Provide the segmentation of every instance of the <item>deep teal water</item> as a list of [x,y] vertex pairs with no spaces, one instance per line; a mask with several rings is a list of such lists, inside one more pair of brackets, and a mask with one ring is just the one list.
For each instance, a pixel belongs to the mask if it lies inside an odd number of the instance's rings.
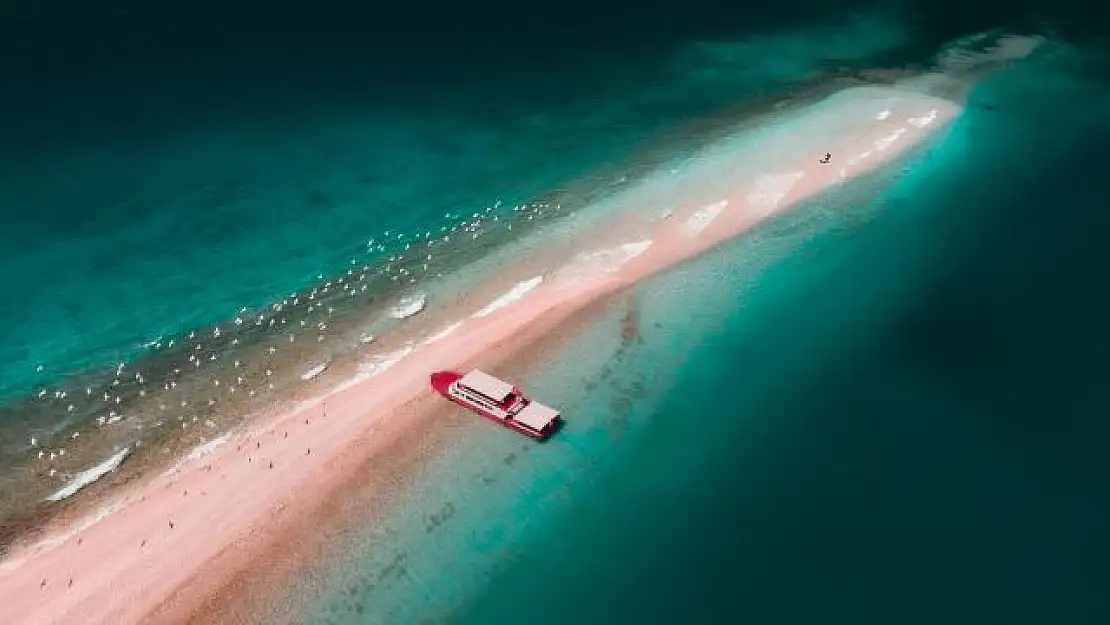
[[[767,268],[753,297],[750,272],[728,272],[709,318],[675,330],[662,393],[639,409],[634,444],[610,445],[604,427],[566,438],[591,472],[547,476],[560,502],[544,512],[512,507],[508,523],[535,531],[489,534],[484,545],[503,558],[445,603],[448,579],[423,579],[426,604],[462,623],[809,623],[1105,623],[1110,615],[1110,512],[1103,502],[1108,472],[1105,269],[1107,96],[1096,67],[1066,59],[1005,74],[975,95],[996,108],[973,110],[924,168],[880,197],[881,219],[832,230]],[[823,68],[884,55],[898,65],[909,48],[931,53],[939,37],[914,30],[954,14],[931,10],[902,25],[871,21],[833,28],[809,25],[823,13],[801,10],[791,31],[730,43],[725,35],[607,56],[583,54],[572,64],[520,72],[451,71],[438,50],[416,65],[364,53],[395,72],[390,83],[359,72],[357,54],[307,62],[292,75],[211,54],[200,64],[155,65],[138,87],[126,71],[87,75],[70,89],[30,96],[7,88],[0,160],[0,284],[0,397],[24,392],[72,371],[140,353],[143,341],[224,320],[240,307],[262,305],[362,255],[366,238],[441,226],[446,216],[526,199],[618,161],[661,130]],[[945,36],[996,23],[965,8]],[[709,411],[701,398],[733,397],[730,409]],[[702,268],[729,267],[731,249],[724,249]],[[539,595],[504,593],[524,578]],[[552,58],[568,47],[565,38],[550,45]],[[409,80],[414,66],[436,79]],[[450,560],[452,544],[435,545]]]
[[[980,87],[975,96],[999,104],[995,111],[970,111],[921,169],[885,193],[881,217],[860,228],[833,229],[807,244],[799,255],[769,267],[755,301],[744,283],[733,283],[739,305],[713,335],[691,349],[662,405],[652,413],[635,446],[588,480],[563,513],[499,570],[482,593],[451,620],[460,623],[911,623],[1103,623],[1109,617],[1110,509],[1104,498],[1110,475],[1105,320],[1108,304],[1098,285],[1105,280],[1107,218],[1103,179],[1110,162],[1095,137],[1110,137],[1106,87],[1052,63],[1016,70]],[[522,595],[504,591],[523,579],[534,592]],[[728,398],[727,408],[709,407],[708,398]]]
[[[1,281],[7,290],[0,304],[0,398],[52,383],[69,374],[143,354],[142,345],[160,336],[203,328],[232,317],[238,308],[263,306],[325,275],[344,270],[351,259],[367,260],[365,242],[386,232],[415,234],[500,203],[501,212],[628,159],[645,141],[743,98],[795,81],[836,58],[849,63],[899,46],[906,35],[896,24],[878,16],[783,30],[750,43],[692,42],[641,57],[601,57],[573,66],[519,68],[459,82],[424,80],[392,89],[355,70],[353,61],[290,64],[286,81],[248,64],[203,58],[156,80],[142,73],[76,83],[73,103],[47,90],[8,101],[0,136],[10,148],[0,153]],[[594,185],[614,184],[620,172],[607,172]],[[748,64],[753,49],[765,53],[766,62]]]

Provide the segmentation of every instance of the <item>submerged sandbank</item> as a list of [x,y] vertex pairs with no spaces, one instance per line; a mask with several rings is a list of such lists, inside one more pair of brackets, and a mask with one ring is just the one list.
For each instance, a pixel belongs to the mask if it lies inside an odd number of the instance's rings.
[[[177,622],[193,617],[209,596],[267,551],[289,547],[275,544],[285,529],[301,523],[341,483],[346,472],[380,449],[419,412],[438,405],[427,400],[427,372],[446,366],[492,365],[510,358],[523,345],[557,327],[562,320],[596,299],[699,253],[747,229],[769,215],[891,161],[958,114],[958,106],[948,101],[893,88],[850,89],[769,124],[716,150],[689,174],[685,198],[679,206],[643,207],[645,212],[673,211],[670,220],[643,219],[603,224],[585,240],[578,263],[531,267],[526,257],[514,269],[527,275],[573,276],[563,280],[518,280],[484,308],[458,305],[443,311],[445,326],[421,344],[390,345],[353,377],[314,400],[301,402],[267,419],[250,434],[241,434],[185,465],[173,475],[163,475],[140,487],[131,499],[80,532],[61,541],[34,545],[16,554],[0,577],[0,601],[11,624],[76,620],[85,623],[134,622],[150,616],[161,622]],[[831,164],[818,161],[825,152],[833,154]]]

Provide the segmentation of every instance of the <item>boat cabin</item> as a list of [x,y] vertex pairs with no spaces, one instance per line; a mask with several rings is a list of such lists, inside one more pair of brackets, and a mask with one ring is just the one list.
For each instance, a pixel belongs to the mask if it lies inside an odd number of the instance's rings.
[[498,405],[507,403],[515,396],[521,395],[515,387],[504,381],[478,370],[472,370],[457,381],[458,385],[469,391],[480,395]]
[[479,370],[472,370],[449,386],[449,392],[457,398],[481,410],[490,416],[516,429],[526,429],[542,435],[548,433],[559,420],[559,412],[552,408],[530,400],[515,386]]

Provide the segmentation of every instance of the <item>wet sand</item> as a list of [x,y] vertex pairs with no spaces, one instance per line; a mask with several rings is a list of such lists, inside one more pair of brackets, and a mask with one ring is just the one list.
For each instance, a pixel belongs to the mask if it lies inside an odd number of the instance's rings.
[[[242,309],[213,327],[152,339],[139,357],[49,380],[53,372],[44,372],[42,387],[0,408],[0,558],[50,529],[57,519],[67,522],[94,499],[150,473],[163,471],[193,448],[334,382],[385,342],[393,330],[412,327],[455,298],[453,291],[468,289],[472,281],[457,271],[558,216],[558,203],[534,202],[515,206],[509,216],[488,211],[471,215],[447,215],[445,225],[412,234],[391,233],[390,241],[375,241],[372,249],[351,259],[350,266],[257,309]],[[91,469],[124,450],[130,450],[123,465],[61,502],[52,501]],[[407,295],[434,290],[424,314],[412,319],[397,320],[388,313]],[[449,290],[437,275],[450,269],[454,271]],[[326,368],[314,376],[306,375],[325,363]],[[381,335],[386,340],[369,342],[366,337]]]
[[[951,102],[896,89],[860,88],[846,91],[766,127],[741,142],[740,149],[706,155],[704,168],[690,175],[690,189],[679,203],[664,212],[643,211],[602,225],[579,239],[575,250],[526,258],[481,285],[475,292],[382,340],[376,357],[340,371],[347,377],[328,396],[287,405],[172,471],[137,485],[94,524],[14,551],[0,566],[0,602],[10,623],[79,622],[83,623],[184,622],[196,617],[219,594],[235,591],[234,581],[261,562],[274,562],[271,554],[298,549],[289,536],[310,526],[313,515],[335,497],[367,458],[390,454],[411,430],[443,406],[428,388],[427,375],[436,369],[481,366],[507,370],[523,348],[553,334],[577,311],[624,287],[711,248],[781,210],[887,163],[954,117],[959,108]],[[516,298],[495,299],[515,289]],[[818,162],[827,151],[831,162]],[[383,491],[401,484],[382,484]]]

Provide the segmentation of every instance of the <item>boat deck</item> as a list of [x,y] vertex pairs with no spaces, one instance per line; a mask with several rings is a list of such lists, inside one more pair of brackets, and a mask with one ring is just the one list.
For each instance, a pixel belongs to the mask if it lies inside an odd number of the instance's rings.
[[512,419],[539,432],[550,426],[559,416],[559,412],[551,407],[532,401],[516,414],[512,416]]
[[525,435],[541,440],[545,439],[559,427],[562,422],[559,411],[549,406],[532,401],[515,386],[479,370],[473,370],[464,375],[451,371],[439,371],[430,375],[432,387],[447,398]]

